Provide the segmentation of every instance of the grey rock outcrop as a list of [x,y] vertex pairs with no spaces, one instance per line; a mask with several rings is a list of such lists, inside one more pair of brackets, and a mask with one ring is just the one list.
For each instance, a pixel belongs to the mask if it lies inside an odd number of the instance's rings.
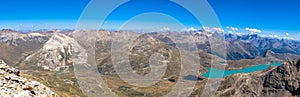
[[43,97],[59,97],[57,94],[50,90],[51,89],[42,84],[36,81],[29,80],[20,76],[20,71],[14,68],[10,68],[6,63],[1,60],[0,61],[0,96],[3,97]]

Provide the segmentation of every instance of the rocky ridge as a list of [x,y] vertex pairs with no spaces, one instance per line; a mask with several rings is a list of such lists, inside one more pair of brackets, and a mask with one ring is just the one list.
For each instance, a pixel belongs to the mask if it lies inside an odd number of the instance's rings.
[[[228,45],[227,46],[228,51],[227,54],[227,59],[231,60],[248,59],[252,59],[258,56],[263,56],[269,51],[271,51],[275,53],[284,54],[288,54],[286,53],[300,55],[299,50],[300,42],[296,40],[283,39],[264,37],[262,37],[256,34],[243,35],[229,34],[225,34],[225,38],[227,42]],[[287,61],[289,60],[284,60]]]
[[28,80],[27,79],[20,76],[20,71],[14,68],[10,68],[6,63],[1,60],[0,61],[0,95],[3,97],[30,97],[34,96],[43,97],[59,97],[57,94],[50,90],[51,89],[47,87],[40,83],[36,81]]
[[63,70],[64,71],[68,71],[70,65],[71,67],[72,63],[71,58],[72,54],[72,50],[71,52],[73,46],[72,45],[75,41],[74,39],[64,34],[58,33],[54,33],[52,37],[47,41],[41,49],[32,55],[28,56],[28,60],[26,61],[32,61],[29,63],[35,63],[31,65],[34,65],[40,67],[41,67],[46,70],[55,71],[59,71]]
[[0,42],[8,45],[12,45],[16,46],[21,45],[28,42],[34,42],[39,43],[41,44],[46,42],[49,38],[48,38],[50,34],[40,33],[37,32],[23,33],[16,31],[7,29],[5,30],[0,30]]
[[294,96],[299,97],[300,95],[300,60],[296,60],[298,61],[292,61],[283,63],[282,66],[280,66],[276,68],[272,68],[268,70],[249,74],[238,74],[227,77],[224,79],[216,95],[219,96],[223,96],[244,97],[275,97],[290,97]]

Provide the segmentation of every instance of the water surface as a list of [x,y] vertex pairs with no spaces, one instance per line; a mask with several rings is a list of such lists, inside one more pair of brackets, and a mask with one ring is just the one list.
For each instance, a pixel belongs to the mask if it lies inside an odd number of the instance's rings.
[[246,68],[235,70],[222,70],[214,68],[208,68],[208,72],[205,73],[201,76],[208,78],[221,78],[231,75],[239,73],[250,73],[258,71],[266,70],[268,68],[272,66],[279,66],[282,64],[280,63],[273,63],[269,64],[261,64],[254,66],[253,66]]

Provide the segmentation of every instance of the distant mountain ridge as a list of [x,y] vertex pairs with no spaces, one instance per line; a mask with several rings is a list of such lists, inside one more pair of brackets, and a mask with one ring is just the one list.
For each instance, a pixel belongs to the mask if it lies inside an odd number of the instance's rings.
[[[212,53],[211,49],[212,45],[225,44],[227,48],[220,48],[226,50],[227,55],[226,58],[228,60],[252,59],[253,59],[259,56],[263,57],[266,55],[267,51],[271,51],[275,53],[282,54],[287,54],[285,53],[300,55],[300,41],[295,40],[283,39],[274,38],[266,37],[262,37],[256,34],[241,35],[233,34],[228,34],[221,35],[220,33],[214,32],[198,31],[200,32],[184,32],[180,34],[183,35],[192,35],[195,40],[196,43],[197,41],[197,48],[204,51],[208,53]],[[173,46],[177,45],[168,37],[176,37],[176,34],[169,34],[168,32],[162,33],[153,32],[148,34],[151,35],[151,36],[172,46]],[[182,40],[178,43],[181,44],[189,43],[191,41]],[[215,47],[216,49],[220,49],[216,47]]]
[[[197,43],[197,48],[207,53],[212,54],[211,49],[211,44],[226,44],[226,53],[227,51],[226,59],[229,60],[254,59],[258,57],[266,57],[268,50],[278,54],[293,54],[293,58],[298,57],[294,55],[300,55],[300,42],[294,40],[280,39],[264,37],[255,34],[251,35],[224,34],[224,41],[222,42],[219,41],[219,33],[209,32],[203,31],[201,32],[184,32],[180,34],[173,33],[169,32],[164,32],[160,33],[156,32],[150,33],[148,35],[154,38],[171,46],[177,46],[169,37],[176,37],[179,35],[183,35],[183,37],[190,35],[192,35],[194,39]],[[4,52],[0,53],[0,57],[2,58],[10,64],[18,65],[21,62],[16,62],[16,60],[22,61],[25,57],[42,48],[47,41],[53,36],[53,33],[60,33],[68,37],[72,38],[72,34],[71,30],[64,31],[56,30],[51,30],[44,32],[36,32],[22,33],[12,30],[7,29],[5,30],[1,30],[0,37],[0,50],[2,47]],[[102,45],[106,46],[104,49],[108,49],[107,46],[110,46],[108,42],[110,42],[112,37],[119,32],[110,32],[103,30],[99,30],[101,31],[97,31],[97,43],[106,43]],[[177,41],[178,44],[183,45],[190,42],[190,41],[182,39],[184,40]],[[6,54],[6,52],[16,53],[14,54]],[[10,49],[4,49],[5,48],[12,48]],[[287,55],[285,56],[291,56]]]
[[275,53],[283,54],[284,53],[288,53],[293,54],[300,55],[300,42],[295,40],[281,39],[265,37],[262,37],[256,34],[252,35],[243,35],[229,34],[225,34],[225,38],[228,44],[227,46],[228,52],[228,57],[226,58],[235,60],[238,59],[245,59],[254,58],[257,56],[264,56],[269,50]]

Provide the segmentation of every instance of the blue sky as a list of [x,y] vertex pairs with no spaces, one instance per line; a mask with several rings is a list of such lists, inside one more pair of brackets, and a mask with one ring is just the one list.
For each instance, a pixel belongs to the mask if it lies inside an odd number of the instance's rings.
[[[223,27],[226,31],[233,27],[240,29],[237,31],[231,31],[236,33],[241,32],[246,32],[250,29],[254,29],[258,32],[268,35],[273,34],[279,34],[278,36],[286,35],[286,33],[290,34],[296,34],[300,33],[300,0],[208,0],[208,1],[214,10],[220,21]],[[22,30],[49,29],[75,29],[76,23],[85,7],[89,2],[91,0],[1,0],[0,7],[1,11],[0,18],[0,29],[7,28]],[[160,18],[160,16],[156,14],[152,15],[145,15],[134,20],[137,20],[131,23],[140,23],[139,25],[145,24],[149,23],[149,25],[157,24],[161,24],[161,27],[166,27],[170,25],[169,29],[172,29],[172,25],[174,22],[171,18],[168,22],[162,14]],[[175,10],[174,14],[176,14],[180,17],[186,18],[186,24],[190,25],[190,27],[194,27],[198,29],[198,23],[189,15],[179,9],[175,9],[178,7],[170,7]],[[123,15],[117,15],[113,16],[107,21],[112,21],[116,23],[123,20],[129,12],[125,9],[119,13]],[[155,3],[159,6],[155,6],[159,9],[165,9],[164,6],[160,6],[167,0],[156,0]],[[148,4],[141,4],[146,1],[142,1],[140,6],[144,6]],[[131,10],[129,7],[127,10]],[[164,5],[167,6],[172,6],[170,5]],[[159,26],[155,27],[158,28]]]
[[221,22],[223,25],[227,25],[243,27],[256,27],[273,30],[300,30],[300,5],[300,1],[298,0],[209,0],[210,3],[219,17]]

